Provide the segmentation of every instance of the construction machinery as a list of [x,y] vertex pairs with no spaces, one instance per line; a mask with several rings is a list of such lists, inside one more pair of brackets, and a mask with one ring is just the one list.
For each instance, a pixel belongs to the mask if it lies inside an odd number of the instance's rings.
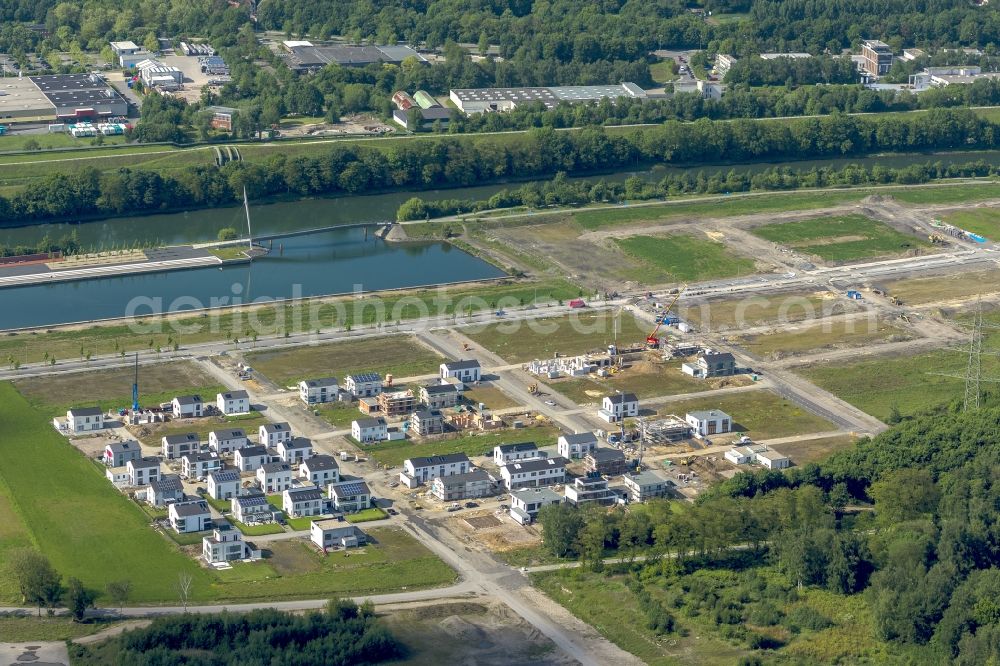
[[941,236],[937,234],[929,234],[928,239],[932,244],[945,244],[945,239]]
[[896,296],[889,296],[889,301],[892,305],[897,306],[903,305],[901,299]]
[[659,348],[660,339],[656,335],[660,328],[668,318],[667,316],[670,312],[681,296],[686,289],[686,285],[683,285],[677,292],[673,299],[662,313],[657,314],[657,322],[655,328],[646,339],[647,346],[652,349]]
[[470,345],[466,342],[463,342],[463,351],[470,351],[471,349]]
[[527,387],[530,394],[534,395],[538,394],[538,387],[537,383],[532,383]]

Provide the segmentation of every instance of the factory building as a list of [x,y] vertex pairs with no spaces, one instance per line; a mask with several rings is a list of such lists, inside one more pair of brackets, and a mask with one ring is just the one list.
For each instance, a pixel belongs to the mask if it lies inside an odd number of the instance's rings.
[[450,90],[450,98],[460,110],[467,114],[498,111],[510,111],[519,105],[540,102],[550,109],[556,107],[560,102],[577,103],[595,102],[605,98],[615,99],[623,97],[641,99],[647,98],[647,93],[634,83],[628,82],[617,85],[537,87],[519,88],[457,89]]
[[893,59],[893,54],[891,48],[885,43],[879,40],[865,40],[863,44],[861,53],[863,60],[862,68],[864,72],[873,77],[878,77],[888,73],[892,65]]
[[128,103],[97,74],[64,74],[0,79],[0,120],[45,121],[57,120],[70,121],[81,119],[92,120],[127,115]]
[[360,67],[375,63],[398,64],[411,57],[422,63],[427,63],[426,59],[409,46],[353,46],[349,45],[317,46],[307,41],[284,41],[285,60],[291,70],[302,72],[314,72],[330,64]]

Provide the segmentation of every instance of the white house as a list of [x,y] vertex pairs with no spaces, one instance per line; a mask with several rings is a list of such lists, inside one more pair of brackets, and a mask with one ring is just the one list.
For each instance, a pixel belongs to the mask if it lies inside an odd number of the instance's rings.
[[227,415],[248,414],[251,408],[249,396],[247,392],[243,390],[217,394],[217,408],[221,414]]
[[424,386],[419,387],[419,395],[420,401],[426,405],[429,409],[443,409],[455,406],[461,396],[461,392],[456,385],[448,383],[437,384]]
[[632,393],[615,393],[617,394],[603,397],[602,406],[598,411],[598,416],[608,423],[619,423],[623,418],[637,417],[639,412],[639,404],[637,396]]
[[291,466],[283,462],[276,462],[272,463],[266,463],[256,470],[256,477],[262,490],[266,493],[270,494],[284,491],[291,486],[292,476]]
[[489,476],[483,469],[473,469],[472,471],[462,474],[438,477],[433,480],[431,486],[431,493],[441,501],[455,501],[488,496],[493,494],[494,485]]
[[673,483],[652,471],[644,471],[637,473],[629,473],[622,476],[623,483],[629,494],[629,499],[634,502],[643,502],[649,499],[667,496]]
[[478,360],[461,360],[455,361],[444,362],[439,365],[440,379],[446,380],[453,377],[463,383],[477,382],[481,380],[481,366]]
[[281,422],[279,423],[269,423],[259,426],[258,435],[258,443],[267,447],[275,447],[278,443],[287,441],[293,438],[290,426],[287,422]]
[[185,478],[190,479],[203,480],[211,472],[221,469],[222,462],[217,453],[211,452],[197,452],[188,454],[182,457],[182,473]]
[[377,396],[382,390],[382,377],[377,373],[363,373],[359,374],[349,375],[345,378],[345,390],[349,392],[354,398]]
[[740,447],[734,447],[725,453],[726,460],[736,465],[757,463],[769,469],[784,469],[790,467],[791,461],[785,456],[765,445],[751,445]]
[[539,458],[517,461],[501,466],[499,470],[501,481],[507,490],[513,490],[518,488],[547,486],[562,483],[565,479],[565,466],[567,459],[560,457],[553,458]]
[[388,437],[388,428],[386,420],[382,417],[372,417],[359,419],[352,421],[351,429],[352,437],[360,443],[371,443],[385,441]]
[[570,459],[581,458],[596,450],[598,445],[597,436],[590,432],[583,433],[569,434],[562,435],[558,438],[557,445],[558,455]]
[[115,486],[121,488],[127,485],[129,481],[129,476],[127,467],[121,466],[123,467],[110,467],[106,469],[105,474],[107,479]]
[[495,446],[493,452],[493,460],[496,465],[500,466],[513,461],[532,458],[540,457],[537,445],[533,442],[522,442],[524,443],[504,444]]
[[372,499],[371,490],[362,479],[342,480],[328,485],[328,495],[336,510],[346,513],[355,513],[370,507]]
[[153,458],[139,458],[131,460],[126,463],[126,467],[128,475],[128,482],[130,486],[138,487],[147,485],[152,480],[160,479],[160,464],[158,460]]
[[313,520],[310,527],[310,538],[313,544],[325,552],[328,548],[337,547],[355,547],[365,542],[365,534],[354,525],[345,525],[337,519]]
[[185,418],[200,417],[204,415],[204,403],[200,395],[189,395],[187,396],[180,396],[174,397],[171,403],[172,407],[172,413],[174,418]]
[[235,520],[245,524],[266,523],[273,522],[274,512],[265,496],[259,492],[252,492],[247,494],[237,495],[230,499],[231,512]]
[[67,417],[66,422],[68,430],[73,433],[80,433],[100,430],[105,427],[105,418],[103,413],[99,407],[86,407],[84,408],[72,408],[67,411]]
[[261,558],[261,551],[245,541],[242,533],[235,529],[215,528],[211,536],[203,537],[203,557],[207,563],[227,562],[235,560],[256,559]]
[[141,458],[141,449],[139,443],[134,441],[109,443],[105,448],[102,460],[106,466],[113,467],[124,467],[131,460],[135,460]]
[[236,450],[234,456],[234,465],[241,471],[246,472],[255,471],[265,464],[271,462],[271,456],[264,446],[247,446]]
[[752,447],[746,446],[742,447],[734,447],[728,450],[724,455],[725,459],[735,465],[739,465],[750,464],[754,462],[756,458],[756,453]]
[[317,455],[303,461],[299,467],[299,477],[307,480],[320,487],[326,487],[328,484],[340,481],[339,465],[333,457],[328,455]]
[[282,508],[289,517],[319,516],[327,512],[328,503],[325,499],[322,490],[315,486],[302,486],[298,487],[285,489],[282,494]]
[[186,455],[200,451],[201,447],[201,442],[199,436],[194,433],[187,433],[163,436],[161,440],[162,446],[162,454],[165,459],[171,459],[180,458]]
[[173,502],[182,501],[185,497],[181,480],[177,475],[164,475],[157,479],[150,480],[146,487],[145,496],[146,502],[155,507],[161,507]]
[[790,459],[774,450],[764,450],[756,453],[756,461],[763,466],[770,470],[784,469],[790,467],[791,463]]
[[297,465],[312,456],[312,444],[309,439],[301,437],[295,437],[278,443],[277,450],[282,461],[292,466]]
[[694,435],[699,438],[719,434],[728,433],[732,431],[732,421],[730,416],[720,410],[693,411],[685,415],[685,422],[691,426]]
[[337,400],[340,391],[338,381],[334,378],[320,378],[322,379],[304,380],[299,383],[299,391],[301,400],[308,405],[325,403]]
[[440,476],[446,476],[465,473],[470,471],[471,464],[467,455],[463,453],[425,457],[419,457],[405,460],[403,472],[400,477],[401,482],[411,488],[424,483],[428,483]]
[[209,449],[220,455],[233,452],[244,447],[248,446],[249,441],[244,429],[233,429],[231,430],[223,430],[211,431],[209,434]]
[[533,523],[541,507],[551,504],[559,504],[564,500],[562,496],[547,488],[534,488],[511,491],[511,507],[509,512],[512,518],[522,525]]
[[572,484],[567,483],[564,489],[564,496],[567,502],[575,506],[589,503],[608,504],[614,502],[614,497],[608,487],[608,480],[602,477],[587,476],[574,478]]
[[212,518],[207,502],[200,500],[184,501],[171,503],[168,508],[168,518],[172,528],[178,533],[187,533],[203,531],[210,528],[212,524]]
[[233,469],[220,469],[208,473],[207,488],[209,496],[218,500],[229,500],[239,494],[241,486],[241,477],[239,472]]

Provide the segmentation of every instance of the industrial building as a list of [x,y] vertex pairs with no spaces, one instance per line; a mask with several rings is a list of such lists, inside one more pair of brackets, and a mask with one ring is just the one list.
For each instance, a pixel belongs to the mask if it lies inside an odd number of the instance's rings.
[[147,59],[136,64],[135,68],[138,72],[144,86],[148,88],[158,88],[164,90],[175,90],[180,88],[184,80],[184,74],[180,69],[166,65],[158,60]]
[[71,120],[82,119],[91,120],[128,115],[128,103],[97,74],[64,74],[0,79],[0,119],[30,121]]
[[290,69],[301,72],[312,72],[331,64],[362,67],[374,63],[399,64],[408,58],[414,58],[423,64],[428,61],[410,46],[357,46],[351,45],[317,46],[307,41],[283,41],[283,46],[286,52],[285,60]]
[[634,83],[627,82],[617,85],[571,86],[514,88],[456,89],[450,90],[450,98],[460,110],[467,114],[497,111],[509,111],[521,104],[541,102],[547,109],[555,108],[560,102],[577,103],[595,102],[605,98],[615,99],[622,97],[641,99],[647,99],[647,93]]
[[891,48],[885,43],[879,40],[865,40],[863,44],[861,54],[864,60],[862,66],[862,70],[869,75],[876,78],[887,73],[892,66],[893,58],[893,54]]
[[909,76],[909,85],[917,92],[934,87],[942,87],[955,84],[970,84],[981,79],[995,79],[1000,78],[1000,72],[983,72],[979,66],[955,66],[953,67],[929,67],[920,72]]

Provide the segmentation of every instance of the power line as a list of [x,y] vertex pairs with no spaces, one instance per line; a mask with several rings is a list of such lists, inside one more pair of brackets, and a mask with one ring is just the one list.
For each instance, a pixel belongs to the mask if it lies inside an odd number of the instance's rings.
[[981,358],[982,354],[982,331],[983,325],[982,302],[981,296],[977,299],[977,303],[969,346],[969,353],[965,381],[965,394],[963,410],[967,412],[971,409],[978,409],[980,405],[982,370]]

